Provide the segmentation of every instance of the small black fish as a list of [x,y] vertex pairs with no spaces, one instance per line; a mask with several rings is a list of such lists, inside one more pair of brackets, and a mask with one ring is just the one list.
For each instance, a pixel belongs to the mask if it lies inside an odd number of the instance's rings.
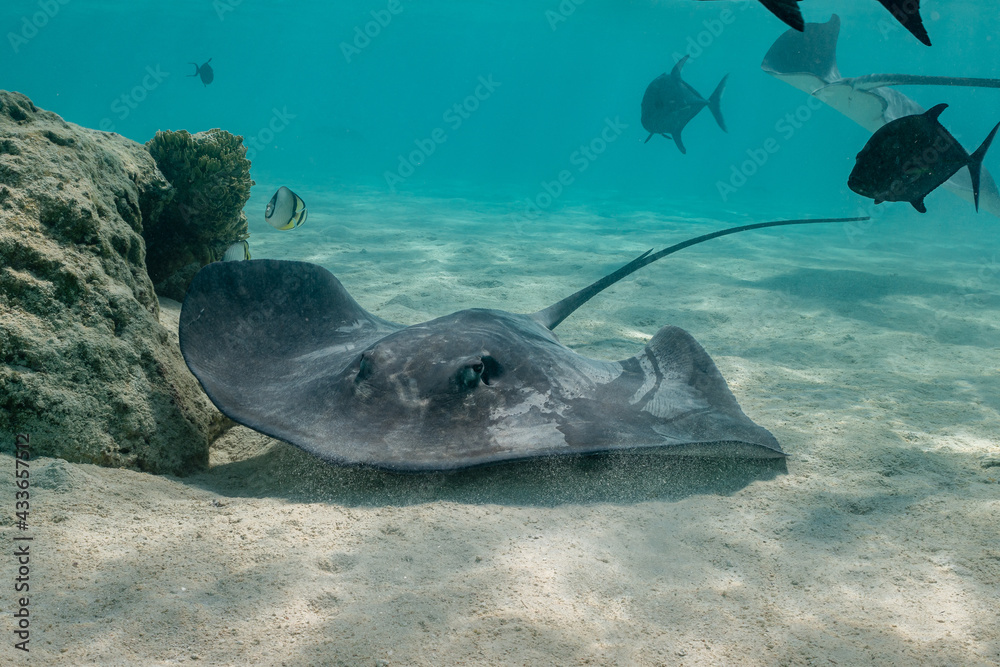
[[720,105],[721,98],[728,76],[724,76],[708,100],[704,99],[696,90],[681,78],[681,69],[690,57],[685,55],[675,66],[670,74],[662,74],[649,84],[642,99],[641,108],[641,124],[650,133],[645,141],[648,142],[654,134],[660,134],[668,138],[672,138],[681,152],[687,154],[681,138],[682,130],[704,107],[708,106],[722,130],[727,131]]
[[204,85],[206,86],[214,81],[214,72],[212,68],[209,64],[211,62],[211,58],[200,66],[193,62],[189,64],[195,65],[196,69],[194,74],[186,76],[191,77],[199,76]]
[[947,181],[963,167],[968,166],[972,182],[976,209],[979,210],[979,192],[982,161],[1000,126],[999,122],[980,147],[971,156],[940,123],[938,117],[948,105],[940,104],[921,114],[906,116],[893,120],[876,131],[857,156],[857,161],[848,181],[849,188],[857,193],[874,199],[876,204],[886,201],[909,202],[919,213],[927,212],[923,200],[929,193]]
[[[931,42],[920,15],[920,0],[878,0],[893,16],[906,29],[925,45],[930,46]],[[798,3],[802,0],[759,0],[761,4],[789,26],[800,32],[804,30],[804,21]]]

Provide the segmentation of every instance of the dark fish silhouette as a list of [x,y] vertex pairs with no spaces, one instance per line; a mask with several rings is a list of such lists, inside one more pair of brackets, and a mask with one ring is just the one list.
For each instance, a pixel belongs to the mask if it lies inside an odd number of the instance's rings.
[[886,124],[873,135],[858,155],[856,164],[849,178],[848,185],[854,192],[874,199],[876,204],[886,201],[908,201],[918,212],[925,213],[924,198],[963,167],[969,167],[977,212],[979,205],[980,170],[984,156],[1000,127],[999,122],[980,147],[971,156],[940,123],[938,117],[947,108],[948,104],[939,104],[922,114],[903,117]]
[[[897,20],[906,29],[925,45],[930,46],[931,42],[920,15],[920,0],[878,0]],[[759,0],[762,5],[785,23],[796,30],[803,31],[805,23],[798,4],[801,0]]]
[[195,65],[196,69],[194,74],[186,76],[191,77],[198,76],[205,86],[211,83],[214,79],[214,72],[212,68],[209,64],[211,62],[211,58],[200,66],[193,62],[189,64]]
[[[827,23],[807,23],[803,32],[788,30],[776,40],[763,59],[762,70],[798,89],[815,97],[873,133],[887,123],[900,117],[922,113],[926,110],[913,99],[889,86],[900,85],[1000,88],[1000,79],[908,75],[904,74],[879,74],[850,78],[842,77],[837,66],[836,52],[841,20],[834,14]],[[980,192],[982,208],[1000,218],[1000,190],[985,167],[982,171]],[[944,184],[948,190],[970,202],[975,201],[971,180],[967,171],[961,170]]]
[[637,356],[617,362],[588,359],[560,344],[552,330],[593,296],[641,268],[679,250],[721,236],[764,227],[868,219],[866,218],[762,222],[710,233],[655,252],[647,251],[632,262],[550,307],[528,314],[472,308],[409,327],[386,321],[364,310],[329,271],[313,263],[273,260],[219,262],[203,267],[189,287],[180,318],[180,348],[188,365],[216,406],[227,416],[262,433],[285,440],[327,461],[401,471],[445,470],[536,457],[655,447],[677,455],[767,458],[785,457],[773,435],[745,416],[709,355],[688,333],[674,326],[663,327]]
[[681,152],[687,154],[680,135],[683,129],[704,107],[708,106],[723,132],[727,130],[720,106],[721,98],[728,75],[723,78],[707,101],[696,90],[682,79],[681,70],[690,56],[685,56],[675,66],[670,74],[662,74],[649,84],[642,99],[641,108],[641,121],[644,128],[650,133],[645,141],[647,142],[656,134],[660,134],[668,138],[672,138]]

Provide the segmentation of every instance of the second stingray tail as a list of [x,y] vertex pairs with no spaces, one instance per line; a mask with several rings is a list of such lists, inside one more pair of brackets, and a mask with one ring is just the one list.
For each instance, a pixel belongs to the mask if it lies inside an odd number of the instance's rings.
[[971,154],[968,166],[970,173],[973,187],[975,208],[979,211],[979,197],[982,163],[986,154],[1000,127],[1000,123],[998,123],[979,148],[975,152]]

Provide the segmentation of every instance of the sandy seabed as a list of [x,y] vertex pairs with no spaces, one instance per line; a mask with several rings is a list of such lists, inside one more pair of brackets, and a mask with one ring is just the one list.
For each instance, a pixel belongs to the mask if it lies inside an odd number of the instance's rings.
[[[893,207],[874,225],[788,228],[739,235],[687,250],[647,268],[586,305],[558,328],[563,342],[588,356],[616,359],[634,355],[660,326],[670,323],[688,329],[711,354],[749,417],[773,432],[790,456],[786,463],[681,461],[650,452],[515,464],[455,474],[398,475],[328,466],[287,445],[237,426],[214,445],[209,471],[181,479],[44,459],[32,462],[31,663],[99,665],[994,665],[1000,663],[1000,238],[993,217],[951,216],[958,200],[937,194],[926,217]],[[411,324],[472,305],[530,312],[556,301],[643,252],[726,226],[769,219],[745,214],[716,220],[694,215],[640,213],[591,206],[518,222],[476,201],[311,195],[309,222],[291,233],[252,223],[254,256],[311,260],[329,267],[363,306],[384,318]],[[14,534],[12,486],[4,484],[0,530],[7,546]],[[0,600],[5,629],[11,629],[14,597],[9,582]],[[6,631],[0,659],[28,664]],[[162,322],[175,329],[179,305],[165,301]],[[13,581],[16,565],[8,556],[0,564],[3,581]],[[2,470],[13,470],[12,456],[1,455]]]

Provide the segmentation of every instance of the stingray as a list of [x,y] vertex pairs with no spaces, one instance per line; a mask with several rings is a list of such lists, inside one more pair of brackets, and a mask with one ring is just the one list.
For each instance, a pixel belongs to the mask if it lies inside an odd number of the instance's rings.
[[722,130],[727,131],[720,104],[728,75],[724,76],[712,94],[707,100],[690,85],[682,79],[681,71],[690,56],[684,56],[674,67],[671,72],[662,74],[649,84],[644,94],[641,104],[641,124],[650,133],[645,142],[649,141],[656,133],[672,139],[682,154],[687,154],[681,136],[683,128],[704,108],[708,107]]
[[[920,0],[878,0],[897,20],[900,24],[925,45],[930,46],[931,42],[920,15]],[[805,24],[801,11],[798,5],[801,0],[759,0],[761,4],[786,24],[800,32],[804,30]]]
[[672,325],[661,328],[638,355],[621,361],[600,361],[581,356],[560,343],[552,330],[590,298],[646,265],[689,246],[729,234],[772,226],[862,220],[866,218],[760,222],[703,235],[656,252],[648,251],[625,266],[555,304],[528,315],[476,307],[409,327],[384,320],[363,309],[329,271],[317,265],[299,261],[261,260],[210,263],[197,274],[184,301],[180,321],[180,345],[185,360],[214,404],[229,418],[267,435],[284,440],[330,462],[407,472],[448,470],[537,457],[656,447],[678,455],[776,459],[786,456],[772,434],[745,415],[710,357],[688,332]]
[[[827,23],[806,23],[803,32],[787,31],[776,40],[764,57],[762,68],[765,72],[822,101],[871,132],[898,118],[925,113],[925,109],[911,98],[888,86],[911,85],[1000,88],[999,79],[895,74],[878,74],[849,78],[842,77],[837,66],[836,53],[841,21],[835,13]],[[994,180],[987,170],[983,169],[980,187],[980,208],[1000,217],[1000,193]],[[968,170],[961,170],[944,184],[945,188],[969,202],[975,202],[975,192]]]

